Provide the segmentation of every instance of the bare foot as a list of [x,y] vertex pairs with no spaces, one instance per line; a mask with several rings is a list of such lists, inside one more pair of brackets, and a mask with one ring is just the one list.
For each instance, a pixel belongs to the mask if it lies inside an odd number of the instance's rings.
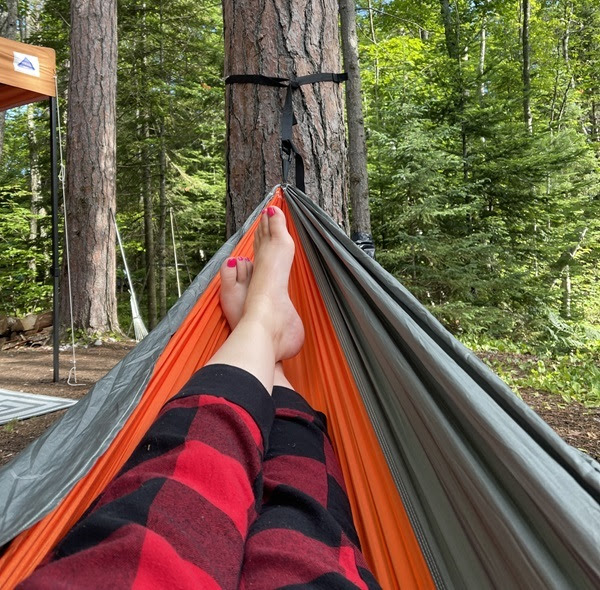
[[[272,392],[275,368],[279,361],[292,357],[299,352],[304,340],[304,327],[288,295],[288,282],[294,254],[294,243],[286,228],[285,216],[278,207],[269,207],[262,216],[255,234],[255,260],[252,271],[247,260],[230,259],[221,267],[222,289],[221,298],[225,315],[233,328],[229,336],[206,364],[211,365],[225,364],[245,370],[258,379],[268,392]],[[249,270],[253,276],[249,281]],[[240,303],[242,307],[240,318]]]
[[245,302],[253,270],[253,264],[248,258],[240,257],[237,258],[233,257],[225,260],[220,269],[221,280],[220,299],[221,306],[229,325],[232,330],[236,327],[242,316]]
[[299,352],[304,340],[304,330],[302,322],[291,301],[288,294],[289,277],[295,249],[294,242],[287,230],[285,215],[278,207],[269,207],[262,216],[255,234],[254,249],[255,257],[254,268],[244,307],[242,321],[258,322],[272,334],[276,361],[292,357]]

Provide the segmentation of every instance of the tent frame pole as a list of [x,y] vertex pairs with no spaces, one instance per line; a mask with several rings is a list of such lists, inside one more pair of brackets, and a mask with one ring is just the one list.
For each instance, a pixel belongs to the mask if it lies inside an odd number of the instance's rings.
[[59,236],[58,221],[59,209],[58,186],[57,138],[57,106],[55,97],[49,97],[50,119],[50,136],[51,182],[52,214],[52,244],[53,248],[52,255],[53,299],[53,380],[56,384],[59,380],[59,338],[60,326],[59,303],[59,277],[60,273],[59,262]]

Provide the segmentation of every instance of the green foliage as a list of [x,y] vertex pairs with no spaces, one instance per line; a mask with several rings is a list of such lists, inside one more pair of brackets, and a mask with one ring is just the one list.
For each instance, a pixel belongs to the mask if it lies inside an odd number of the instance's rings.
[[[31,211],[20,204],[26,200],[28,193],[18,186],[3,186],[0,191],[0,314],[21,316],[50,308],[52,289],[49,282],[45,281],[48,268],[48,240],[42,239],[32,243],[30,239],[30,227]],[[40,217],[39,222],[47,221]]]
[[[518,340],[538,354],[569,355],[594,349],[594,326],[600,325],[600,94],[597,80],[600,63],[600,14],[595,0],[532,1],[531,32],[531,105],[534,121],[531,135],[523,123],[523,92],[519,11],[514,1],[452,2],[458,59],[450,53],[439,0],[375,0],[358,11],[365,114],[368,134],[371,211],[379,261],[403,282],[453,332],[465,340],[499,339],[505,347]],[[158,237],[161,215],[160,191],[164,180],[166,206],[174,212],[178,258],[184,286],[220,245],[225,235],[224,107],[222,23],[219,4],[194,0],[119,2],[118,161],[118,219],[141,310],[145,313],[148,271],[144,255],[143,195],[150,194],[153,227]],[[1,192],[0,233],[5,252],[0,253],[0,292],[3,306],[13,314],[48,305],[48,237],[29,243],[30,197],[30,150],[26,112],[18,108],[8,114],[0,181]],[[56,48],[60,90],[64,92],[68,71],[69,1],[46,0],[33,41]],[[48,169],[46,109],[36,108],[34,120],[41,170]],[[177,298],[168,215],[165,234],[168,305]],[[119,255],[119,308],[125,330],[131,313]],[[48,208],[48,175],[44,173],[42,190]],[[33,3],[22,2],[21,13],[31,15]]]
[[[143,4],[133,3],[123,4],[119,17],[119,77],[118,108],[120,114],[118,132],[118,207],[125,220],[124,232],[129,266],[133,273],[141,309],[144,314],[147,291],[144,251],[144,229],[140,202],[145,193],[149,193],[153,208],[153,222],[156,245],[159,239],[161,210],[160,183],[165,183],[165,208],[172,210],[175,219],[177,253],[184,288],[222,243],[225,231],[224,106],[222,27],[220,8],[215,4],[179,0],[167,4],[159,0],[152,0]],[[168,306],[173,304],[177,296],[169,215],[166,210],[166,265]],[[160,161],[162,156],[166,162],[163,181]]]
[[[508,355],[504,355],[498,358],[494,357],[487,357],[486,361],[512,389],[518,392],[522,388],[532,389],[558,395],[568,402],[575,400],[588,407],[600,407],[600,346],[594,350],[577,351],[566,354],[554,354],[520,355],[511,350]],[[494,345],[490,348],[500,349]]]
[[[575,349],[556,321],[567,322],[587,343],[591,335],[577,326],[599,324],[600,172],[596,155],[600,139],[590,114],[599,89],[591,83],[590,64],[598,63],[600,44],[595,31],[586,19],[596,22],[598,15],[589,2],[533,3],[531,27],[533,135],[523,123],[522,71],[518,13],[513,3],[500,0],[486,3],[453,2],[455,36],[460,40],[458,60],[450,55],[438,2],[397,1],[373,4],[373,13],[361,13],[361,52],[370,152],[369,170],[373,226],[379,261],[402,281],[453,332],[464,337],[485,337],[535,340],[556,352]],[[487,43],[483,55],[482,29]]]

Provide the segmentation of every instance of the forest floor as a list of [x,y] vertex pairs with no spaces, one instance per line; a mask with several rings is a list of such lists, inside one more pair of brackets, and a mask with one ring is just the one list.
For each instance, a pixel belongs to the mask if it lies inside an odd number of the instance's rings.
[[[52,352],[51,347],[23,348],[0,352],[0,389],[19,391],[76,399],[83,397],[93,384],[107,372],[135,346],[135,342],[112,342],[100,346],[76,347],[78,386],[68,385],[66,381],[72,363],[70,351],[61,352],[60,359],[61,378],[59,383],[53,383]],[[523,387],[518,393],[565,441],[600,461],[600,408],[587,408],[577,402],[567,402],[557,395]],[[61,411],[26,420],[0,425],[0,465],[7,463],[26,446],[40,435],[65,412]],[[500,362],[513,366],[516,371],[521,370],[526,355],[486,352],[479,355],[486,362]]]

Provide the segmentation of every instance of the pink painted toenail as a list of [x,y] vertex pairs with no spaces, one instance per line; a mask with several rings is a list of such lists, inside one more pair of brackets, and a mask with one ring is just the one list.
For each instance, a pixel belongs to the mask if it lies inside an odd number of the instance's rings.
[[237,262],[235,258],[229,258],[227,262],[227,266],[231,268],[235,267]]
[[273,216],[275,213],[275,208],[273,207],[268,207],[267,209],[267,213],[269,217]]
[[267,210],[266,208],[262,210],[261,213],[262,214],[264,215],[267,211]]
[[239,261],[243,261],[244,259],[244,257],[239,256],[238,259]]

